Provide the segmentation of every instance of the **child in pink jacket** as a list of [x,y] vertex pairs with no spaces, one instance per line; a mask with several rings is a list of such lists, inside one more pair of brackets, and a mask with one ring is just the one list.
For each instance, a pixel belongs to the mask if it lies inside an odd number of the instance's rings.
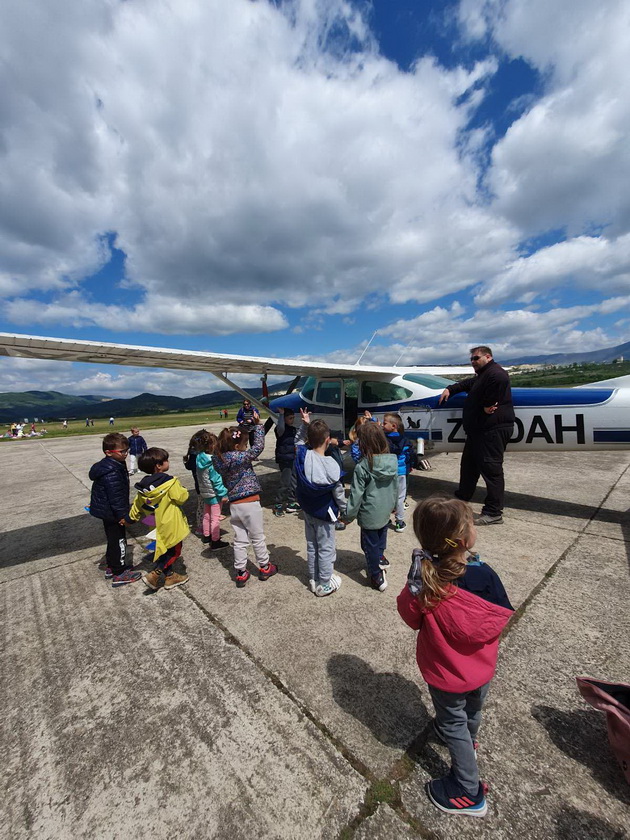
[[475,543],[476,533],[470,506],[463,501],[433,496],[426,499],[416,507],[413,518],[414,530],[422,548],[414,550],[408,581],[397,600],[398,611],[404,621],[418,633],[416,655],[418,666],[428,686],[436,713],[434,724],[436,734],[449,748],[452,770],[443,778],[430,781],[426,787],[430,801],[443,812],[483,817],[487,812],[485,789],[480,780],[476,759],[476,737],[481,721],[481,711],[496,665],[500,635],[514,611],[498,575],[474,555],[472,560],[467,559]]

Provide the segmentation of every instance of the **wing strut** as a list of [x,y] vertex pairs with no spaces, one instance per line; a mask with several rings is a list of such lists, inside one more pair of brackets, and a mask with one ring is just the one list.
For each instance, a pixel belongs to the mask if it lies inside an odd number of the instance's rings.
[[224,374],[212,371],[211,373],[230,388],[237,392],[247,399],[260,410],[268,411],[271,417],[277,422],[278,416],[262,401],[254,397],[229,379]]

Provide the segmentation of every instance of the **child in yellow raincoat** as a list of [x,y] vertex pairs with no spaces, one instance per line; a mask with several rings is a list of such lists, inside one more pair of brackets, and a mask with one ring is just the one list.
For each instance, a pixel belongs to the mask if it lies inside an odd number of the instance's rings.
[[[169,475],[169,453],[164,449],[152,447],[138,458],[138,465],[147,475],[134,486],[139,490],[129,513],[129,520],[136,521],[149,515],[154,515],[156,524],[156,545],[154,557],[155,569],[143,576],[143,582],[152,589],[156,590],[163,584],[167,590],[185,583],[189,580],[183,563],[180,559],[183,539],[191,532],[181,508],[187,500],[189,493],[181,484],[179,480]],[[178,560],[178,572],[173,567]]]

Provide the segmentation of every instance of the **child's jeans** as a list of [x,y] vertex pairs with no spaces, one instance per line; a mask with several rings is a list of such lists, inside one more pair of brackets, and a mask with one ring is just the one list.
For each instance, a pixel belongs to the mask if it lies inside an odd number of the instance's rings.
[[489,682],[474,690],[460,694],[443,691],[432,686],[428,686],[436,713],[436,726],[447,745],[450,754],[453,774],[457,780],[470,795],[476,795],[479,787],[479,773],[473,745],[481,722],[481,712],[490,684]]
[[372,576],[379,574],[380,570],[379,564],[386,548],[388,524],[379,529],[367,529],[361,528],[361,547],[364,553],[369,574]]
[[231,503],[231,522],[234,532],[234,565],[236,570],[241,571],[245,569],[247,564],[247,550],[251,541],[254,551],[256,564],[260,567],[269,564],[269,554],[266,544],[263,526],[263,512],[259,501],[242,503]]
[[404,504],[407,493],[407,475],[398,475],[398,494],[395,515],[397,521],[404,521],[405,515],[405,511]]
[[207,538],[209,535],[214,543],[220,539],[220,530],[219,519],[221,512],[221,506],[218,502],[212,503],[204,502],[203,527],[203,533]]
[[[182,548],[182,542],[180,542],[170,548],[164,553],[157,558],[154,562],[155,568],[164,572],[167,576],[175,571],[174,566],[176,562],[180,559]],[[186,571],[182,561],[179,565],[180,571]]]
[[295,502],[295,491],[296,481],[293,466],[285,466],[280,468],[280,484],[275,500],[278,505]]
[[334,565],[336,558],[335,531],[334,522],[321,520],[304,512],[307,562],[309,579],[323,584],[329,581],[334,571]]
[[127,547],[125,526],[121,525],[115,520],[103,520],[103,524],[107,541],[106,556],[106,562],[108,567],[114,575],[120,575],[125,569],[127,565]]

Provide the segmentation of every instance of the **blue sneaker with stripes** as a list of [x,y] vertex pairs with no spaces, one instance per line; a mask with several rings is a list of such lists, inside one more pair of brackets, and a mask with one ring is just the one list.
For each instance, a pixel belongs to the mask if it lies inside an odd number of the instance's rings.
[[487,814],[486,787],[480,781],[477,793],[473,795],[469,794],[453,776],[450,774],[442,778],[430,781],[425,786],[429,799],[437,808],[446,813],[478,817],[483,817]]

